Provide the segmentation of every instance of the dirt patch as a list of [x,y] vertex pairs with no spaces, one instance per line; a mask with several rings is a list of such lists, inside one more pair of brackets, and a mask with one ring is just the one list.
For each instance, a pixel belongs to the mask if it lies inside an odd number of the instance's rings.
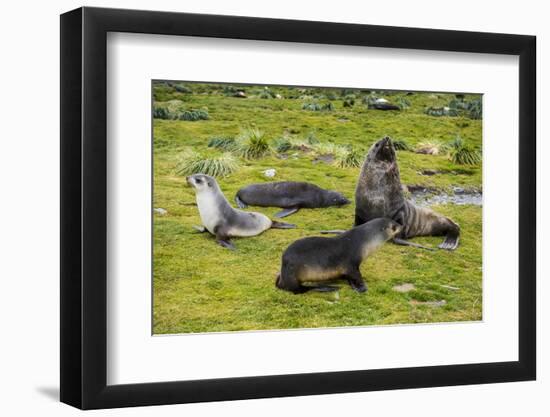
[[392,289],[397,292],[404,293],[415,290],[417,288],[411,283],[405,283],[403,284],[394,286]]

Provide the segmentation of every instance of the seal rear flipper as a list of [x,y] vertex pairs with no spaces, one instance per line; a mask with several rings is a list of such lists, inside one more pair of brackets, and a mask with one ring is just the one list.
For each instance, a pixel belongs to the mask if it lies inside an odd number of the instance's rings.
[[292,208],[287,208],[275,214],[274,217],[278,218],[282,218],[290,215],[295,213],[300,209],[297,207],[290,207]]
[[236,205],[241,209],[244,209],[248,207],[248,205],[241,200],[238,195],[235,198]]
[[236,250],[236,248],[235,246],[230,240],[226,239],[222,239],[218,238],[216,241],[219,245],[225,248],[232,250]]
[[393,241],[393,243],[404,246],[408,246],[415,247],[431,251],[435,251],[435,249],[433,248],[428,247],[412,242],[399,238],[394,238]]
[[280,229],[293,229],[297,227],[295,224],[293,224],[282,222],[272,221],[271,228]]
[[459,236],[455,235],[449,235],[451,234],[447,235],[445,239],[438,247],[441,249],[449,250],[452,251],[457,249],[459,242]]

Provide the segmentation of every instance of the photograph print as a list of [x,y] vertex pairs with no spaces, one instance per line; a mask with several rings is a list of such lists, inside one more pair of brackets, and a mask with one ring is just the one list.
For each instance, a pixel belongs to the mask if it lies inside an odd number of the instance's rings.
[[153,335],[243,331],[255,331],[482,321],[482,93],[381,90],[367,86],[362,88],[259,85],[152,80],[153,191]]

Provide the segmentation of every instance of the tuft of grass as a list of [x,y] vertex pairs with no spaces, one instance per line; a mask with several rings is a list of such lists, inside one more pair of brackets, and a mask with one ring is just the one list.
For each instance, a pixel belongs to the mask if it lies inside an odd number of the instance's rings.
[[273,145],[273,149],[278,153],[283,153],[288,151],[292,149],[293,145],[289,137],[287,136],[283,136],[274,140]]
[[230,151],[235,150],[236,146],[236,142],[234,138],[230,137],[214,137],[210,139],[208,143],[208,147],[211,147],[224,150],[226,151]]
[[200,153],[189,151],[183,153],[179,156],[175,171],[179,175],[185,176],[200,173],[216,177],[225,177],[236,171],[240,166],[233,155],[229,153],[225,153],[217,156],[205,156]]
[[393,145],[395,149],[395,150],[399,151],[401,150],[405,151],[409,151],[411,150],[411,146],[405,140],[401,139],[397,139],[393,141]]
[[154,106],[153,109],[153,118],[158,119],[168,120],[174,118],[172,114],[164,107],[158,106]]
[[448,148],[450,149],[449,154],[449,158],[453,163],[463,165],[475,165],[480,164],[482,160],[481,155],[478,151],[467,146],[461,136],[456,135],[454,139],[449,143]]
[[333,111],[334,109],[334,105],[330,102],[323,104],[316,102],[307,102],[302,105],[302,110],[313,111]]
[[361,166],[363,157],[363,154],[354,148],[346,146],[339,149],[335,156],[334,164],[341,168],[356,168]]
[[323,143],[318,143],[313,146],[313,149],[317,155],[331,155],[335,156],[339,153],[342,153],[344,147],[340,145],[335,144],[331,142],[321,142]]
[[343,107],[353,107],[355,103],[356,96],[354,94],[350,94],[346,96],[345,95],[343,102]]
[[395,104],[402,110],[404,110],[410,107],[411,105],[410,101],[402,97],[398,97],[395,101]]
[[190,121],[207,120],[209,119],[209,115],[207,111],[205,110],[187,110],[189,111],[184,111],[179,114],[178,118],[179,120]]
[[250,128],[242,131],[237,140],[235,152],[242,157],[250,160],[262,158],[270,153],[270,148],[269,143],[263,132],[256,128]]

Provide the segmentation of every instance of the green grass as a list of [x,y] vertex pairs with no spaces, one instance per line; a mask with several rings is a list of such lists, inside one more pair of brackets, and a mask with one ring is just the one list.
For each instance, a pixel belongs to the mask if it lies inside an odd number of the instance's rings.
[[[310,210],[304,209],[285,220],[297,224],[297,229],[287,230],[273,229],[253,238],[233,239],[238,250],[230,251],[216,245],[212,236],[198,233],[191,226],[201,224],[193,192],[175,171],[181,153],[192,150],[206,156],[216,155],[221,151],[207,145],[211,139],[238,137],[245,125],[263,131],[263,138],[273,148],[277,138],[285,138],[286,157],[282,158],[275,152],[267,152],[257,159],[240,158],[240,169],[218,181],[227,198],[232,201],[237,190],[245,184],[270,181],[262,175],[265,169],[276,168],[277,174],[273,180],[299,180],[313,182],[322,187],[339,191],[352,200],[360,167],[341,168],[329,163],[314,163],[316,153],[312,148],[329,143],[343,147],[353,147],[362,157],[373,142],[386,135],[403,140],[414,150],[422,142],[450,143],[458,134],[472,150],[482,151],[482,120],[465,117],[431,116],[425,113],[425,108],[446,106],[455,96],[451,94],[415,93],[405,97],[411,105],[403,112],[386,112],[369,109],[364,103],[366,94],[358,90],[344,92],[356,96],[355,106],[344,108],[342,99],[333,101],[333,111],[302,111],[303,96],[342,97],[341,89],[317,89],[269,87],[270,94],[280,94],[283,99],[264,99],[254,93],[264,86],[225,87],[187,83],[190,92],[181,93],[165,85],[159,85],[154,91],[156,105],[163,106],[176,99],[191,109],[208,109],[209,118],[191,123],[179,120],[154,119],[154,206],[167,209],[166,216],[154,215],[154,334],[224,331],[442,322],[482,319],[482,291],[481,258],[482,236],[482,211],[480,207],[447,205],[433,208],[459,223],[462,230],[460,246],[455,252],[439,251],[431,252],[388,244],[363,263],[361,270],[370,290],[365,294],[357,294],[343,281],[338,295],[313,293],[296,295],[276,289],[274,284],[282,252],[291,242],[302,237],[318,235],[319,230],[347,228],[353,223],[354,203],[344,207]],[[446,154],[426,155],[402,151],[397,154],[403,183],[419,185],[449,191],[455,186],[468,189],[482,189],[481,165],[461,165],[453,163]],[[413,239],[419,243],[435,246],[443,240],[439,236]],[[414,283],[415,291],[399,293],[391,288],[404,283]],[[406,94],[397,92],[390,95],[377,91],[375,95],[396,102]],[[272,217],[279,209],[252,207],[247,211],[258,211]],[[414,302],[446,300],[445,306],[437,307]],[[246,90],[247,98],[231,97],[232,91]],[[427,176],[420,174],[425,169],[437,170],[442,174]],[[320,143],[309,144],[307,138],[312,131]],[[468,101],[475,101],[480,96],[466,95]],[[453,291],[441,285],[460,288]]]

